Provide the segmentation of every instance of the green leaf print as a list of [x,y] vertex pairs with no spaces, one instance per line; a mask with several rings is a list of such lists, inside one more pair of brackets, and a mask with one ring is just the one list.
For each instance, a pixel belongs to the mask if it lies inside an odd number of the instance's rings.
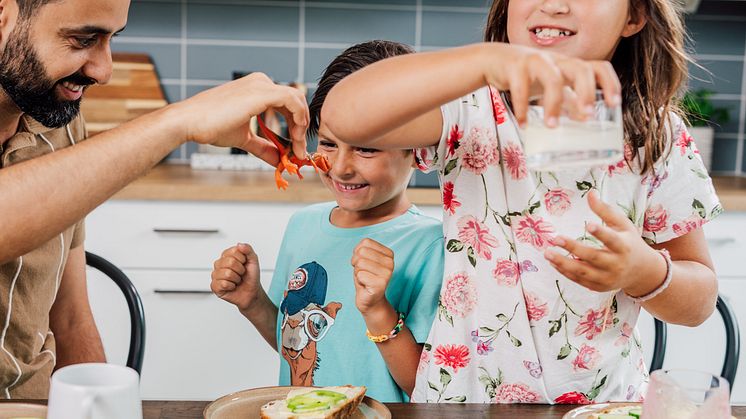
[[496,316],[499,321],[503,322],[507,322],[509,319],[505,314],[501,313],[500,313]]
[[695,199],[694,198],[692,205],[693,208],[701,218],[706,219],[707,214],[704,206],[699,200]]
[[452,380],[450,373],[443,368],[441,368],[440,371],[440,381],[444,389]]
[[704,172],[702,170],[696,169],[691,169],[693,173],[695,173],[699,178],[704,179],[708,179],[708,175]]
[[444,319],[452,326],[454,325],[453,321],[453,317],[450,314],[445,306],[443,305],[441,300],[439,300],[438,303],[438,320],[441,321]]
[[479,328],[481,332],[488,334],[494,333],[495,331],[494,329],[484,326],[483,326]]
[[447,250],[452,253],[459,252],[464,249],[464,244],[460,241],[457,239],[452,239],[448,241],[447,246]]
[[432,345],[428,343],[425,343],[424,346],[424,350],[429,351],[433,350],[432,349]]
[[467,256],[469,260],[473,267],[476,267],[477,262],[474,250],[470,245],[467,250]]
[[549,330],[549,336],[550,338],[555,334],[561,330],[562,326],[562,317],[561,317],[557,320],[550,320],[551,326]]
[[624,349],[621,354],[621,357],[626,358],[629,356],[630,352],[630,348],[628,347]]
[[457,165],[458,160],[459,159],[456,158],[449,160],[444,169],[444,175],[447,176]]
[[587,393],[587,398],[591,400],[593,400],[597,397],[600,392],[601,388],[605,385],[607,378],[607,376],[604,376],[598,384],[593,386],[593,387],[590,392]]
[[506,332],[510,339],[512,344],[516,347],[518,347],[522,346],[522,342],[514,336],[510,334],[510,332],[506,330]]
[[557,357],[557,360],[561,360],[567,358],[570,354],[572,349],[569,343],[567,343],[561,348],[559,353]]
[[576,181],[576,186],[578,190],[587,192],[588,191],[593,187],[592,183],[587,181]]
[[440,390],[436,385],[429,381],[428,382],[429,388],[435,391],[439,392]]
[[719,204],[717,204],[712,210],[710,213],[709,219],[711,219],[719,215],[723,212],[723,209],[721,205]]
[[529,214],[533,214],[541,205],[540,201],[538,201],[530,205],[529,209],[528,207],[528,212]]
[[466,396],[462,396],[457,396],[449,397],[444,400],[449,401],[450,401],[462,403],[466,401]]

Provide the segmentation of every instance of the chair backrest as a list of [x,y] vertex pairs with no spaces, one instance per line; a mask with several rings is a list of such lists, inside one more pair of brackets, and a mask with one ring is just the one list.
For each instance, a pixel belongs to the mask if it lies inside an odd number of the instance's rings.
[[[726,349],[724,361],[720,375],[729,381],[731,388],[736,376],[739,358],[740,358],[740,333],[737,319],[729,303],[719,295],[716,307],[722,318],[724,324],[726,335]],[[665,323],[655,318],[655,339],[653,355],[649,371],[661,369],[664,361],[667,336],[667,329]]]
[[130,279],[118,268],[113,264],[105,259],[95,254],[86,251],[86,261],[87,265],[101,272],[105,275],[112,279],[124,295],[128,307],[130,319],[130,340],[127,361],[127,366],[134,369],[140,374],[142,369],[145,344],[145,320],[143,306],[139,294]]

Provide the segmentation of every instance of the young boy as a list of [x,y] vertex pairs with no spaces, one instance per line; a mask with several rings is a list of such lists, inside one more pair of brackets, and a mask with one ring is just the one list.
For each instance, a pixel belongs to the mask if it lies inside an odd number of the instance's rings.
[[327,92],[340,80],[356,70],[381,59],[412,52],[408,46],[386,41],[371,41],[348,48],[328,66],[310,105],[311,132],[318,132],[319,142],[318,151],[326,155],[331,165],[330,172],[321,175],[323,183],[334,193],[336,202],[313,205],[294,214],[287,226],[268,296],[260,286],[258,258],[249,245],[240,244],[226,250],[215,263],[211,288],[219,297],[236,305],[240,311],[281,355],[280,384],[309,386],[366,385],[370,396],[385,402],[406,401],[414,386],[416,371],[422,352],[422,343],[426,338],[435,314],[443,269],[443,240],[441,223],[420,213],[407,198],[405,191],[413,170],[414,158],[412,151],[396,150],[384,151],[350,146],[330,136],[320,115]]

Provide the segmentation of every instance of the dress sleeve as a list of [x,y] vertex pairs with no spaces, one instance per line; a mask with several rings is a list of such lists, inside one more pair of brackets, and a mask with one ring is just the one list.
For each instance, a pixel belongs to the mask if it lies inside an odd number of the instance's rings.
[[401,311],[404,311],[407,316],[405,322],[417,342],[421,343],[426,340],[436,313],[443,275],[444,246],[442,236],[429,244],[417,255],[411,258],[409,265],[416,268],[410,274],[412,278],[416,278],[413,292],[406,308],[397,308]]
[[415,158],[418,169],[425,173],[429,173],[436,170],[441,171],[449,150],[453,150],[454,141],[458,141],[459,125],[464,125],[460,122],[461,116],[461,104],[465,98],[460,98],[445,104],[440,108],[443,122],[440,138],[438,144],[427,147],[415,149]]
[[643,238],[652,243],[662,243],[691,232],[722,213],[722,207],[714,189],[712,180],[709,176],[694,142],[681,119],[672,115],[672,140],[669,153],[660,163],[656,164],[654,172],[643,177],[642,184],[647,186],[648,199],[643,226]]

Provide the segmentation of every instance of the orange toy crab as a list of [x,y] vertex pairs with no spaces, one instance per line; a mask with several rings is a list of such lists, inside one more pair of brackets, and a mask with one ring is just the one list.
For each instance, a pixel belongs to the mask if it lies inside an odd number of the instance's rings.
[[287,171],[288,173],[297,175],[299,179],[303,179],[303,175],[299,172],[299,168],[303,166],[313,166],[316,171],[320,170],[325,173],[329,171],[330,165],[326,157],[318,153],[314,153],[309,157],[301,160],[292,153],[291,141],[275,133],[268,129],[261,118],[257,117],[258,124],[263,136],[273,142],[278,149],[280,156],[280,162],[277,164],[275,172],[275,179],[278,189],[285,190],[289,185],[288,181],[283,179],[281,175],[283,171]]

